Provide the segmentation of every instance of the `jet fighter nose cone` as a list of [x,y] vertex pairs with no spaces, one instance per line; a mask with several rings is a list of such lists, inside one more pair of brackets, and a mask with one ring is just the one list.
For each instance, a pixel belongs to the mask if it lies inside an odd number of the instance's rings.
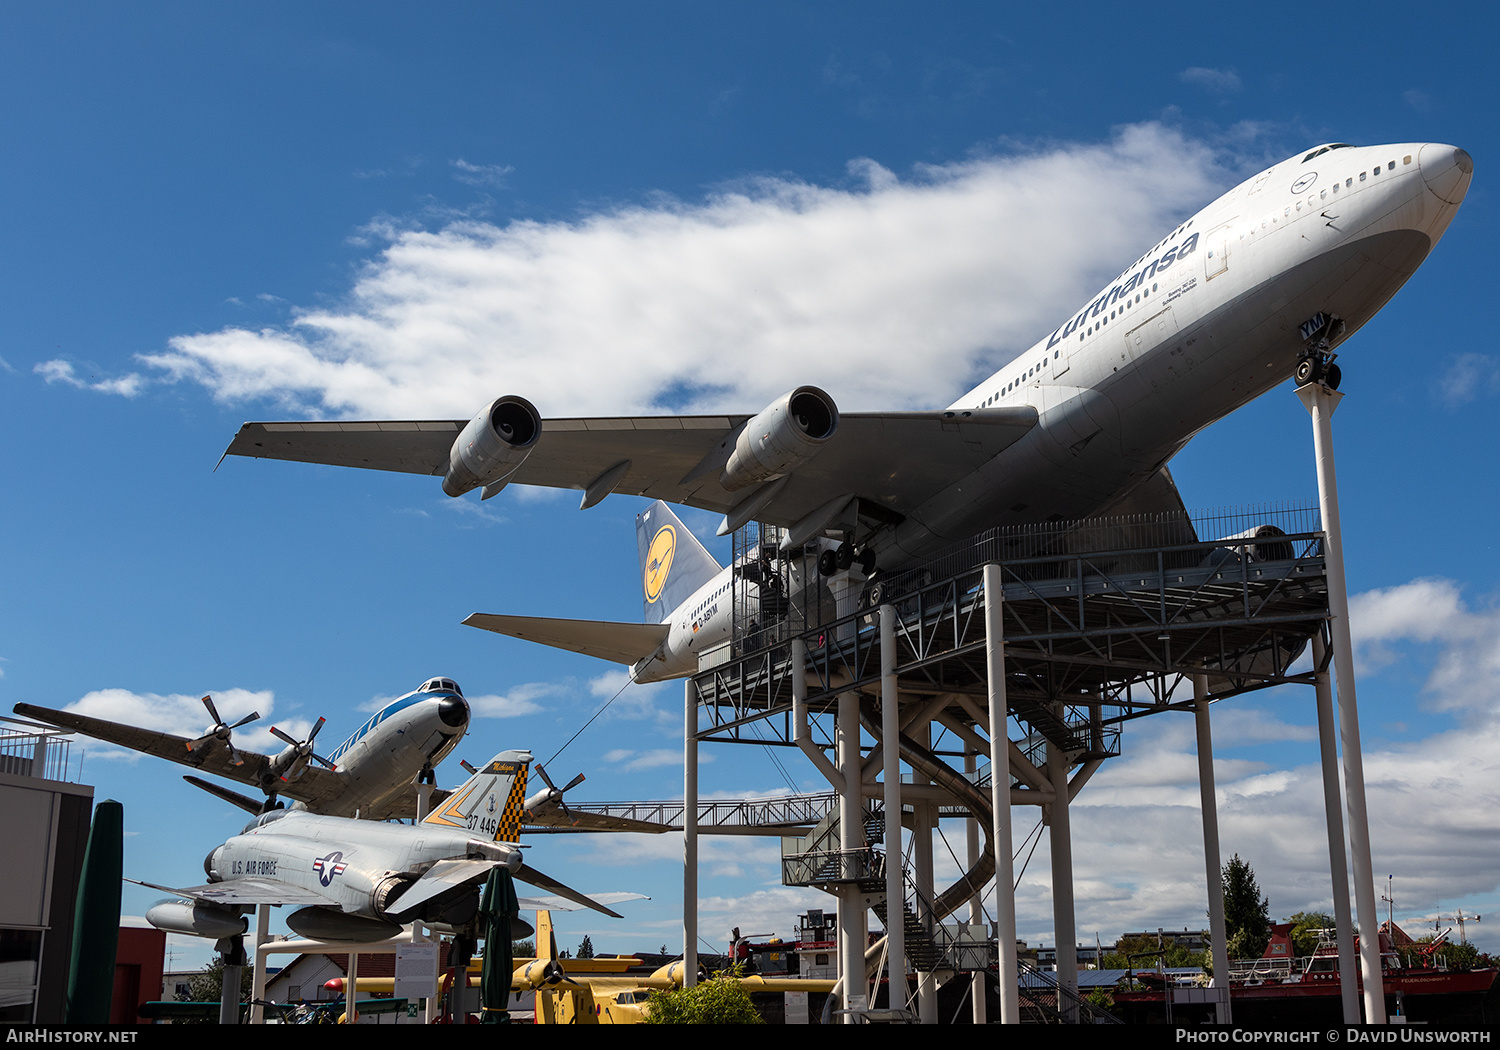
[[463,698],[455,696],[449,696],[442,699],[439,706],[439,715],[442,722],[446,725],[456,728],[460,728],[466,725],[469,719],[469,707]]
[[1428,187],[1436,196],[1450,204],[1458,204],[1463,201],[1470,183],[1473,169],[1472,157],[1464,150],[1447,144],[1427,143],[1422,146],[1417,159],[1422,176]]

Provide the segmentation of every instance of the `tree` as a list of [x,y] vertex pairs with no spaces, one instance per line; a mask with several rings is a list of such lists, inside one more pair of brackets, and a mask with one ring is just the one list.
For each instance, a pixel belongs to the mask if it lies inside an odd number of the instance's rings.
[[595,955],[590,936],[586,934],[583,938],[576,952],[575,958],[580,959],[593,959]]
[[1292,924],[1291,936],[1295,957],[1305,957],[1313,955],[1317,947],[1319,939],[1316,931],[1320,929],[1334,930],[1336,923],[1334,917],[1323,912],[1299,912],[1289,917],[1288,922]]
[[739,982],[737,969],[715,974],[713,979],[701,982],[691,988],[680,988],[669,991],[652,990],[644,1023],[653,1024],[765,1024],[753,1005],[748,993]]
[[1263,955],[1270,938],[1269,901],[1261,895],[1252,868],[1236,854],[1224,867],[1222,874],[1228,955],[1232,959],[1256,959]]
[[[221,960],[217,959],[188,979],[186,993],[178,993],[176,1000],[182,1002],[221,1003],[224,965]],[[240,998],[241,1003],[249,1001],[252,989],[253,966],[247,964],[241,969]],[[217,1019],[205,1019],[198,1020],[178,1020],[173,1023],[194,1024],[217,1023]]]
[[[1163,950],[1164,954],[1160,956],[1163,966],[1169,968],[1195,967],[1204,965],[1206,952],[1192,951],[1177,942],[1170,934],[1165,934],[1162,949],[1158,948],[1157,938],[1153,936],[1122,938],[1115,945],[1113,951],[1105,954],[1100,963],[1102,969],[1118,969],[1133,968],[1138,971],[1153,969],[1157,966],[1157,956],[1147,954]],[[1130,955],[1138,956],[1131,960]]]

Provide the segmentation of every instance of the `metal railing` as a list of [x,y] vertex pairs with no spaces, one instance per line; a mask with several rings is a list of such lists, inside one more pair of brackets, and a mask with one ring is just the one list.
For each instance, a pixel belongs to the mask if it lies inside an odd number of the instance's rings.
[[0,773],[65,782],[70,762],[71,738],[56,732],[0,729]]

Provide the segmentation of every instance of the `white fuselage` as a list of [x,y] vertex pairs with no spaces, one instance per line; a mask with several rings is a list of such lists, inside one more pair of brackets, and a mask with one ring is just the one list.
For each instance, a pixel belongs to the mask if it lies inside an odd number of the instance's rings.
[[263,816],[209,854],[205,866],[212,882],[231,882],[241,879],[263,879],[311,890],[338,902],[344,913],[377,917],[373,894],[392,876],[414,872],[435,861],[511,850],[515,847],[486,842],[465,831],[317,815],[294,811],[284,811]]
[[1437,144],[1340,147],[1287,159],[1228,192],[1175,229],[1051,333],[952,405],[954,411],[1025,405],[1036,407],[1040,422],[1026,437],[960,482],[927,501],[876,545],[896,555],[916,556],[989,527],[1101,514],[1160,469],[1196,432],[1290,377],[1306,345],[1298,327],[1320,312],[1344,321],[1343,339],[1367,322],[1413,273],[1448,226],[1468,187],[1472,163],[1463,151]]
[[[679,677],[697,672],[700,653],[730,640],[733,620],[733,570],[726,567],[671,612],[664,622],[669,623],[669,633],[660,653],[638,662],[632,669],[632,676],[637,682],[647,683]],[[741,579],[742,600],[754,601],[759,594],[755,584]]]
[[[338,817],[383,811],[397,796],[405,792],[426,765],[435,766],[453,750],[466,733],[469,717],[468,703],[455,691],[427,691],[417,690],[384,706],[328,756],[348,788],[341,797],[320,807],[323,814]],[[296,803],[295,810],[308,808],[302,803]]]

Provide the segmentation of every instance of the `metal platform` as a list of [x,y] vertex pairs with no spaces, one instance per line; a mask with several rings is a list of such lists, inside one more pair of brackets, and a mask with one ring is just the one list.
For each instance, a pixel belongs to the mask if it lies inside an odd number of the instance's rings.
[[791,744],[791,637],[801,637],[808,650],[807,706],[813,714],[832,712],[838,694],[877,691],[881,672],[880,634],[872,606],[890,603],[898,614],[895,664],[902,696],[951,697],[939,712],[968,725],[984,722],[986,619],[981,567],[988,561],[1001,566],[1007,701],[1026,738],[1047,738],[1084,758],[1118,754],[1118,726],[1124,720],[1172,708],[1183,676],[1207,673],[1214,700],[1281,683],[1311,683],[1311,674],[1290,669],[1328,617],[1327,589],[1316,507],[1277,507],[1206,516],[1106,519],[991,532],[930,562],[865,585],[859,610],[792,633],[762,622],[738,638],[775,637],[774,643],[736,653],[693,677],[700,701],[700,741]]

